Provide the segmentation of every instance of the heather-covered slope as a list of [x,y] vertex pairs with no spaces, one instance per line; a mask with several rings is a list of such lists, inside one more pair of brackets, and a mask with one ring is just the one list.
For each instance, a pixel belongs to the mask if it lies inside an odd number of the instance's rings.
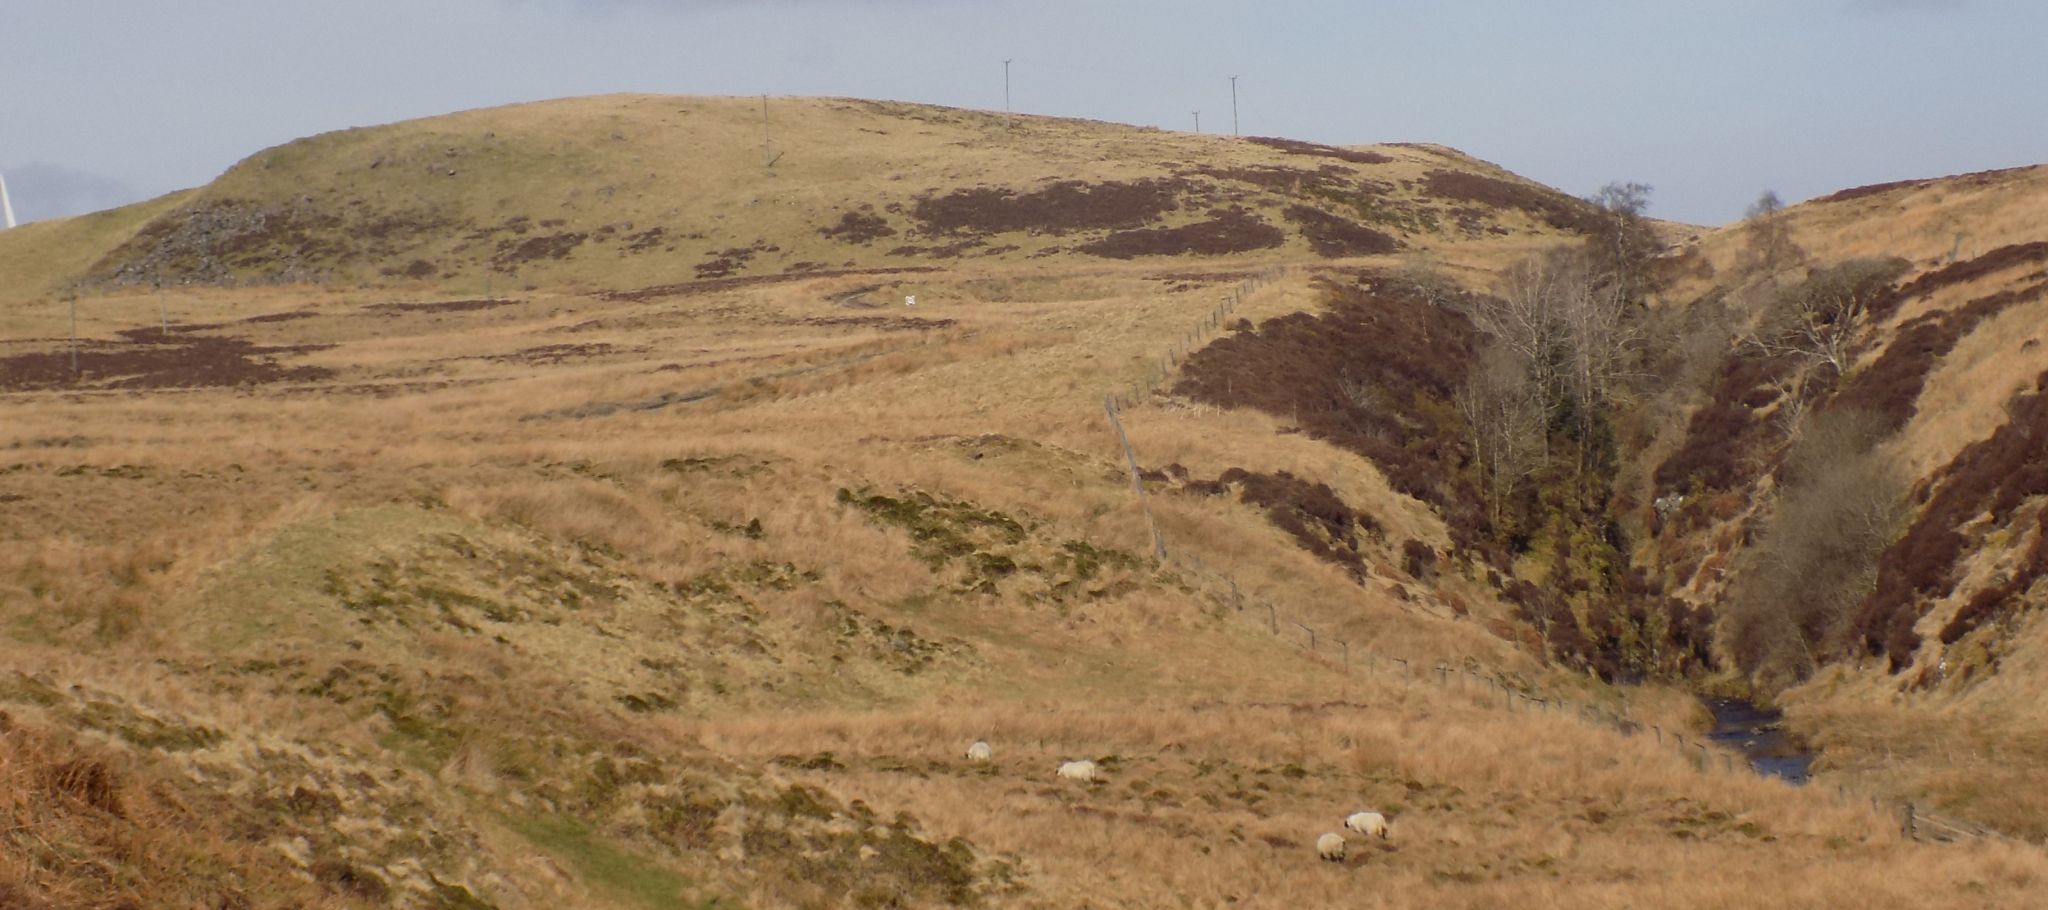
[[260,152],[157,212],[131,236],[107,235],[81,240],[92,261],[54,263],[13,294],[50,293],[66,282],[121,286],[155,283],[436,282],[482,290],[528,283],[616,287],[722,278],[960,262],[1017,262],[1071,254],[1079,261],[1185,256],[1356,257],[1416,247],[1498,243],[1581,229],[1589,211],[1583,203],[1447,149],[1428,146],[1340,148],[1286,140],[1190,135],[1104,123],[846,99],[770,99],[754,99],[620,95],[529,104],[324,134]]

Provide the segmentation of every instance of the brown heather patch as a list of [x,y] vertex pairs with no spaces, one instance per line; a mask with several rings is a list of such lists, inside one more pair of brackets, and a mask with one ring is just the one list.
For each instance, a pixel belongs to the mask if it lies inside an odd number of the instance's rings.
[[604,356],[619,353],[622,349],[610,343],[589,343],[583,344],[559,343],[533,347],[506,354],[488,355],[482,358],[491,362],[533,364],[553,364],[562,363],[573,359]]
[[2048,576],[2048,506],[2039,510],[2034,540],[2028,551],[2010,571],[2003,581],[1981,590],[1971,598],[1941,630],[1939,638],[1946,645],[1952,645],[1979,628],[2009,620],[2019,612],[2024,604],[2024,597],[2036,581]]
[[1296,223],[1316,254],[1328,258],[1389,254],[1401,249],[1402,244],[1395,238],[1352,221],[1312,207],[1297,204],[1288,207],[1284,212],[1285,217]]
[[1249,137],[1244,141],[1281,151],[1286,154],[1330,158],[1357,164],[1375,165],[1392,163],[1395,158],[1371,151],[1347,149],[1340,147],[1274,137]]
[[316,317],[319,313],[309,310],[299,310],[269,314],[265,314],[243,318],[241,322],[251,324],[262,324],[292,321]]
[[1152,228],[1115,232],[1097,240],[1075,246],[1077,252],[1114,259],[1131,259],[1144,256],[1225,255],[1279,247],[1285,242],[1286,233],[1257,216],[1238,208],[1224,210],[1211,210],[1209,220],[1168,228]]
[[1585,202],[1552,190],[1522,184],[1470,172],[1438,169],[1425,174],[1424,188],[1430,195],[1458,201],[1478,203],[1498,209],[1522,210],[1551,227],[1583,233],[1594,233],[1600,226],[1597,213]]
[[908,244],[889,249],[888,255],[898,257],[920,256],[937,259],[951,259],[958,258],[970,251],[986,247],[986,241],[979,237],[967,237],[953,242],[928,246]]
[[1813,200],[1817,203],[1829,203],[1842,202],[1931,185],[1937,181],[1917,179],[1877,183],[1841,190]]
[[867,328],[883,331],[928,331],[958,326],[958,320],[947,318],[932,318],[877,316],[838,316],[834,317],[808,317],[795,324],[814,326],[837,326]]
[[1448,307],[1434,306],[1389,281],[1368,278],[1355,285],[1323,284],[1325,308],[1320,314],[1301,313],[1275,318],[1213,342],[1190,357],[1173,391],[1199,401],[1224,407],[1249,407],[1295,421],[1311,435],[1363,455],[1378,465],[1396,490],[1441,507],[1451,501],[1451,480],[1469,457],[1451,402],[1479,337],[1465,316]]
[[1734,352],[1723,363],[1705,399],[1689,420],[1683,444],[1659,465],[1653,475],[1658,489],[1685,492],[1696,488],[1703,491],[1735,490],[1755,477],[1754,466],[1775,439],[1773,429],[1754,412],[1778,401],[1784,394],[1782,384],[1798,369],[1798,361],[1790,355],[1765,356],[1745,349]]
[[938,266],[905,266],[899,267],[864,269],[810,269],[787,274],[729,277],[650,286],[637,289],[599,292],[595,296],[608,301],[643,302],[654,299],[724,291],[803,280],[855,276],[914,274],[940,271]]
[[973,187],[918,199],[910,211],[927,233],[994,233],[1025,232],[1057,235],[1087,230],[1132,228],[1151,222],[1179,207],[1180,196],[1197,186],[1186,179],[1161,178],[1126,182],[1111,181],[1096,183],[1073,180],[1056,182],[1037,190],[1021,192],[1009,188]]
[[2038,165],[1974,172],[1951,177],[1901,180],[1849,188],[1815,199],[1813,203],[1834,203],[1920,188],[1949,185],[1960,187],[1979,187],[1992,185],[2006,178],[2034,170]]
[[1361,550],[1361,534],[1379,534],[1381,525],[1368,513],[1351,508],[1329,485],[1304,479],[1285,471],[1263,473],[1232,467],[1213,482],[1191,481],[1183,487],[1191,492],[1213,495],[1235,489],[1240,501],[1262,509],[1268,519],[1318,558],[1343,568],[1352,578],[1362,583],[1369,575]]
[[67,348],[0,357],[0,390],[25,391],[82,388],[150,389],[229,387],[285,382],[309,382],[328,378],[334,372],[322,367],[281,365],[276,358],[323,349],[323,345],[261,346],[240,338],[199,335],[162,335],[158,329],[126,331],[126,343],[83,342],[76,355],[77,373],[73,373],[73,355]]
[[1928,273],[1901,287],[1898,295],[1905,298],[1925,297],[1943,288],[1976,280],[2007,269],[2019,268],[2030,264],[2048,262],[2048,240],[2003,246],[1973,259],[1955,263]]
[[[1939,472],[1922,482],[1917,494],[1927,504],[1908,531],[1880,557],[1876,589],[1862,602],[1856,621],[1857,638],[1868,655],[1885,655],[1894,674],[1911,666],[1922,639],[1914,629],[1927,603],[1950,595],[1957,581],[1956,570],[1972,541],[1966,529],[1988,513],[1990,527],[2002,527],[2025,501],[2048,492],[2048,418],[2048,373],[2041,374],[2033,391],[2016,396],[2006,407],[2011,419],[1989,438],[1969,446]],[[1994,604],[1978,605],[1957,632],[1959,636],[1993,611]]]
[[491,259],[492,266],[499,270],[509,270],[522,264],[542,260],[557,260],[565,258],[589,237],[584,233],[571,232],[544,235],[501,241]]
[[884,237],[894,236],[898,233],[882,216],[865,211],[845,212],[835,225],[819,229],[820,235],[848,243],[865,244]]
[[1314,194],[1335,194],[1358,192],[1379,195],[1393,191],[1390,185],[1374,181],[1358,179],[1352,170],[1336,165],[1325,165],[1313,170],[1261,164],[1230,167],[1205,166],[1193,168],[1184,173],[1216,179],[1247,184],[1277,195]]
[[393,302],[364,305],[363,310],[391,315],[410,313],[445,313],[468,312],[514,305],[520,301],[500,298],[419,302]]
[[1995,316],[2010,306],[2038,299],[2048,292],[2048,284],[2019,289],[2011,289],[1971,301],[1960,308],[1926,314],[1904,324],[1874,363],[1850,376],[1844,388],[1829,402],[1828,408],[1857,408],[1881,415],[1893,430],[1904,426],[1914,417],[1925,382],[1939,359],[1945,356],[1980,323]]
[[749,247],[734,247],[710,253],[712,258],[695,266],[695,273],[699,279],[724,278],[744,269],[759,254],[778,251],[779,247],[764,240],[758,240]]

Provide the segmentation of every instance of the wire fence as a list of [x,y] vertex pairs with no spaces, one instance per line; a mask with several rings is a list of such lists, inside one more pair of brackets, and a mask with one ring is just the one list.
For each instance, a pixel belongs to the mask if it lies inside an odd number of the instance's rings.
[[1254,293],[1281,280],[1290,271],[1287,266],[1269,268],[1240,282],[1225,294],[1217,306],[1161,353],[1145,376],[1126,388],[1115,391],[1107,397],[1113,410],[1127,410],[1142,404],[1162,389],[1169,388],[1175,371],[1186,362],[1187,357],[1206,343],[1211,335],[1222,329],[1229,317]]
[[[1105,395],[1104,408],[1126,462],[1161,571],[1176,571],[1195,583],[1196,590],[1218,613],[1258,624],[1273,636],[1289,640],[1310,657],[1349,673],[1361,668],[1369,674],[1395,676],[1406,687],[1418,683],[1463,692],[1483,703],[1508,711],[1566,717],[1601,727],[1625,737],[1652,736],[1659,747],[1671,747],[1701,773],[1769,775],[1743,755],[1714,746],[1695,733],[1689,741],[1686,733],[1632,720],[1626,696],[1619,693],[1607,704],[1546,691],[1526,677],[1489,667],[1469,658],[1455,665],[1441,661],[1421,661],[1353,644],[1285,612],[1274,602],[1247,595],[1238,580],[1225,571],[1210,571],[1198,556],[1187,552],[1172,554],[1147,498],[1141,465],[1124,427],[1122,411],[1148,399],[1168,382],[1175,368],[1252,293],[1283,278],[1285,269],[1272,269],[1238,285],[1200,326],[1167,350],[1156,369],[1128,395]],[[1981,825],[1926,812],[1911,801],[1868,797],[1872,811],[1898,818],[1900,833],[1910,839],[1933,842],[1993,840],[2021,842]],[[1835,796],[1844,807],[1859,798],[1840,785]]]

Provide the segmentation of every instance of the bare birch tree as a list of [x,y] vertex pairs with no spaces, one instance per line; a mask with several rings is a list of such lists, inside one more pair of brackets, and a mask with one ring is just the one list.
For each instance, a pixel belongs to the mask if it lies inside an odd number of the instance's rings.
[[1746,210],[1744,223],[1745,245],[1740,255],[1740,268],[1758,273],[1767,280],[1774,281],[1779,273],[1805,259],[1805,253],[1793,239],[1783,203],[1774,191],[1767,190]]
[[1518,493],[1524,483],[1540,466],[1544,457],[1544,409],[1530,382],[1528,364],[1520,354],[1497,341],[1486,346],[1455,400],[1468,425],[1483,492],[1486,496],[1489,520],[1498,528],[1508,502]]
[[1813,272],[1804,281],[1775,295],[1757,331],[1745,341],[1768,355],[1790,354],[1840,375],[1851,369],[1855,341],[1865,325],[1871,309],[1893,291],[1892,284],[1905,269],[1902,260],[1856,259]]

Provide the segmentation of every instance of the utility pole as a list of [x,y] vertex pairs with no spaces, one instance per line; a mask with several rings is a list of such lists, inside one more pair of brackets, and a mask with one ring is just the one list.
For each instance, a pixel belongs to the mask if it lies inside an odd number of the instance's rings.
[[1237,82],[1238,76],[1232,74],[1229,78],[1231,88],[1233,137],[1239,136],[1238,117]]
[[155,291],[160,313],[160,333],[164,338],[168,339],[168,330],[167,309],[165,303],[161,281],[159,278],[155,283]]
[[763,133],[763,145],[764,167],[771,167],[775,160],[771,153],[771,141],[768,114],[768,96],[764,93],[761,97],[761,106]]
[[1200,125],[1200,114],[1199,109],[1191,112],[1194,119],[1194,132],[1198,134],[1201,132]]
[[78,376],[78,351],[76,305],[77,296],[74,290],[69,296],[70,344],[71,352],[71,371],[75,382]]
[[1006,115],[1012,113],[1011,92],[1010,67],[1012,60],[1008,58],[1003,60],[1004,70],[1004,85],[1005,107]]

